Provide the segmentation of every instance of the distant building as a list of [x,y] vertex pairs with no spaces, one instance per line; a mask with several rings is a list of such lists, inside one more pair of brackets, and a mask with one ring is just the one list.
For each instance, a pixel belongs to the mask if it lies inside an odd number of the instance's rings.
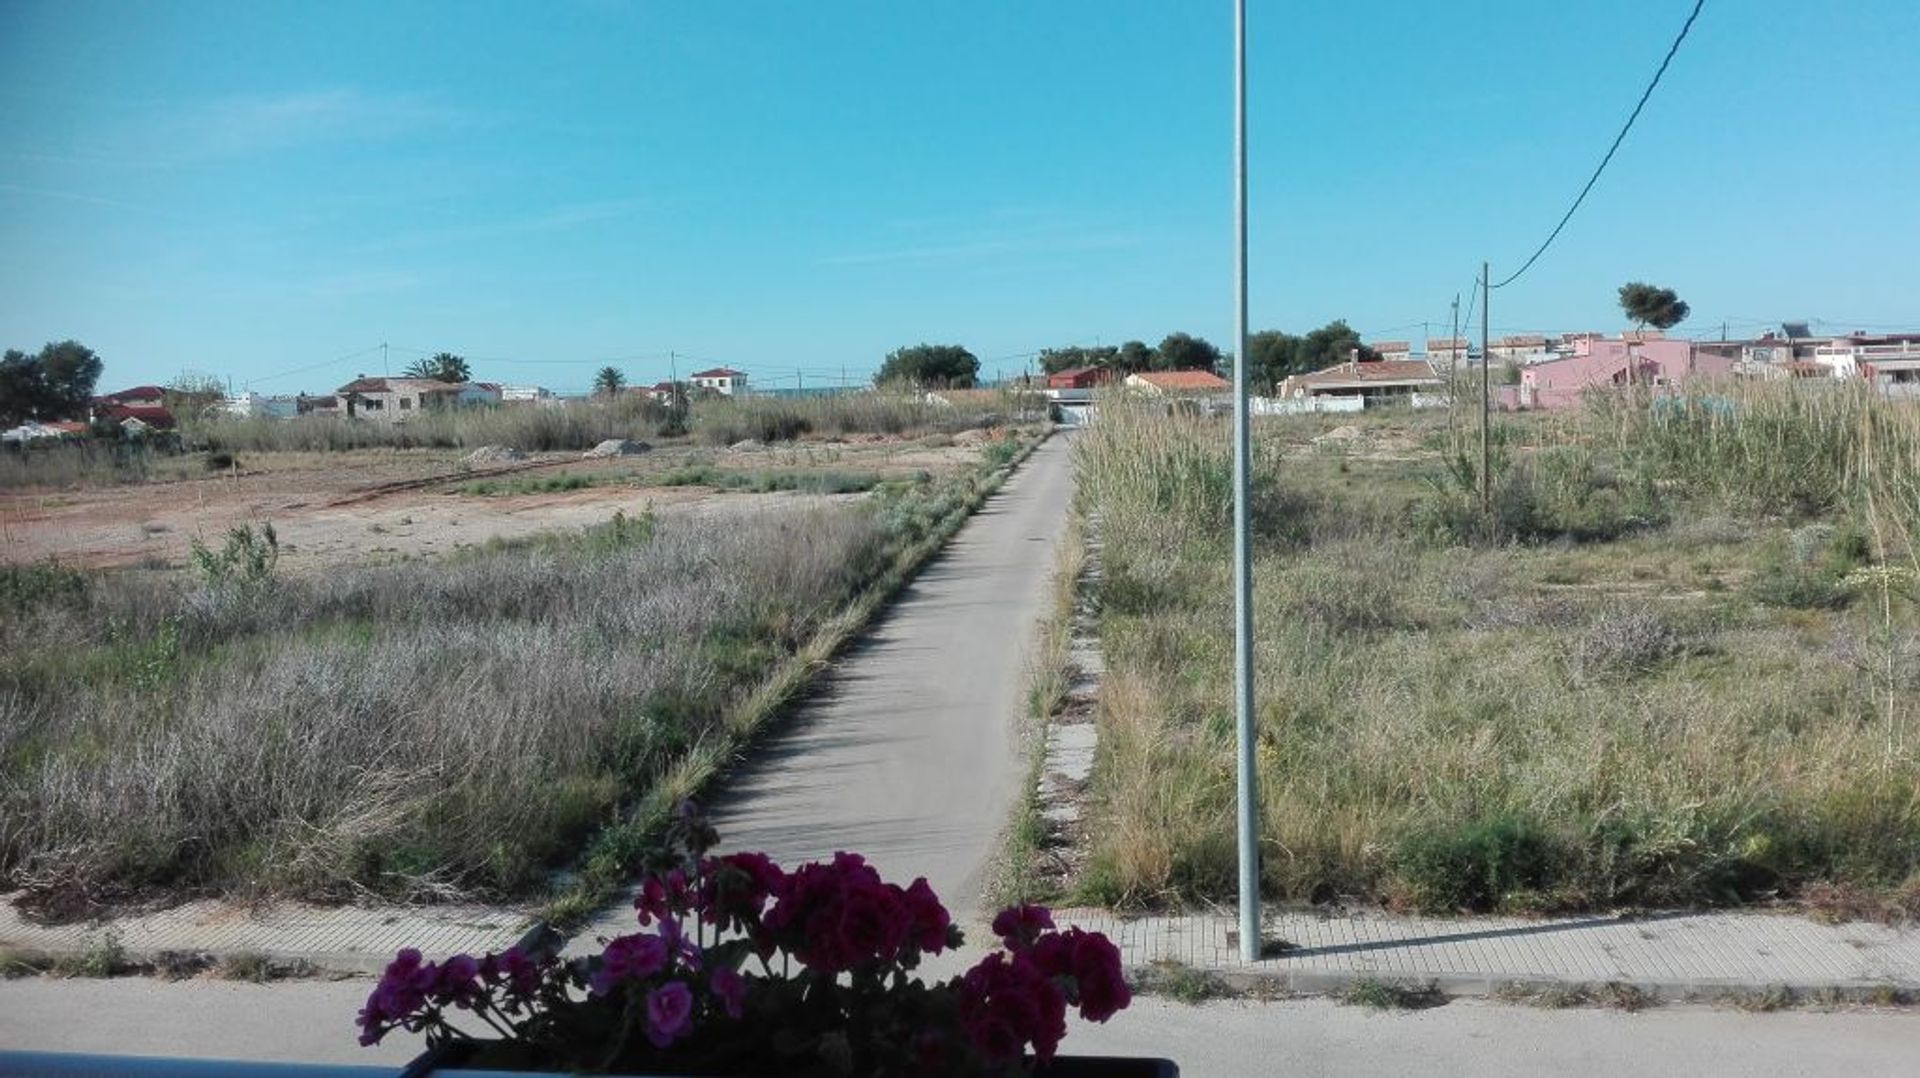
[[1506,336],[1489,341],[1488,350],[1495,360],[1519,364],[1528,364],[1546,361],[1555,357],[1550,350],[1548,338],[1544,335],[1523,334]]
[[502,385],[500,389],[500,399],[503,404],[548,404],[555,403],[557,399],[552,391],[544,387],[528,385]]
[[1636,384],[1655,388],[1681,385],[1692,378],[1731,373],[1739,361],[1723,353],[1698,352],[1689,340],[1667,338],[1652,331],[1645,334],[1629,332],[1611,340],[1586,333],[1573,338],[1571,355],[1525,367],[1513,399],[1519,407],[1552,409],[1576,406],[1587,391],[1598,389],[1622,389]]
[[1411,358],[1412,354],[1411,342],[1405,341],[1377,341],[1366,345],[1383,360],[1396,361],[1405,361]]
[[162,387],[150,385],[142,385],[95,397],[92,402],[97,406],[115,405],[145,407],[164,407],[166,392]]
[[175,418],[167,407],[156,405],[127,405],[110,404],[94,409],[94,422],[112,422],[131,434],[142,434],[152,431],[172,430],[176,424]]
[[267,396],[250,392],[241,395],[225,398],[217,406],[220,411],[230,415],[248,418],[290,418],[300,414],[300,399],[292,396]]
[[1086,390],[1109,384],[1113,380],[1114,374],[1109,368],[1096,366],[1082,366],[1063,369],[1046,376],[1045,388],[1049,390]]
[[1308,374],[1293,376],[1281,381],[1276,394],[1282,399],[1327,396],[1357,397],[1369,402],[1443,391],[1445,378],[1426,360],[1364,360],[1355,359]]
[[724,366],[708,370],[694,373],[689,379],[694,386],[711,390],[725,396],[744,395],[747,388],[747,374]]
[[451,383],[428,379],[375,377],[362,376],[336,390],[337,412],[349,418],[358,418],[391,423],[404,422],[425,411],[499,403],[502,398],[499,386],[478,383]]
[[1225,393],[1231,390],[1231,383],[1209,371],[1199,370],[1139,371],[1126,376],[1123,386],[1156,396],[1209,396]]
[[1826,344],[1814,347],[1812,362],[1830,370],[1834,377],[1864,377],[1886,390],[1904,396],[1920,393],[1920,334],[1853,334],[1834,338]]

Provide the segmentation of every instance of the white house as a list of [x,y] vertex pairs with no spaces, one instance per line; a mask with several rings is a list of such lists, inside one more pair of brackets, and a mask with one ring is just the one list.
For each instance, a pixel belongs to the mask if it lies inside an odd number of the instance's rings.
[[299,413],[298,399],[292,396],[266,396],[251,392],[240,395],[226,398],[218,406],[220,410],[228,414],[248,418],[260,417],[267,418],[291,418]]
[[744,395],[747,387],[747,374],[724,366],[691,374],[690,380],[694,386],[712,390],[726,396]]

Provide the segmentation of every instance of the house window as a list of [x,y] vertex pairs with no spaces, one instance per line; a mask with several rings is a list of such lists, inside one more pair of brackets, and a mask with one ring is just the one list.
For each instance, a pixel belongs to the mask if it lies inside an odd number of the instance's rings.
[[412,398],[407,398],[403,397],[399,399],[399,407],[401,411],[406,411],[411,410],[413,402]]
[[384,405],[384,401],[377,399],[369,399],[363,402],[363,409],[369,411],[375,411],[382,410]]

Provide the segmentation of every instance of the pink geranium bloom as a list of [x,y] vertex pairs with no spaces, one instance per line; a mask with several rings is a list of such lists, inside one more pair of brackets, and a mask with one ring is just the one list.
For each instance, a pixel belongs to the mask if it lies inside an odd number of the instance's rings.
[[693,1007],[693,996],[685,983],[672,981],[649,992],[646,998],[646,1036],[656,1048],[666,1048],[690,1030]]

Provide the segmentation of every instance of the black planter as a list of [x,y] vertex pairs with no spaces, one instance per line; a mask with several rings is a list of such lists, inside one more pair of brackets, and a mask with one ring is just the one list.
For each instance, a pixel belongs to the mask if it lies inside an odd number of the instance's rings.
[[[1171,1060],[1139,1057],[1058,1056],[1050,1064],[1032,1069],[1033,1078],[1178,1078],[1178,1067]],[[398,1078],[426,1078],[433,1075],[455,1076],[484,1045],[479,1042],[459,1042],[429,1050],[410,1062]],[[627,1078],[672,1078],[668,1074]],[[742,1075],[739,1078],[772,1078],[772,1076]],[[556,1072],[528,1071],[529,1074],[560,1074]]]

